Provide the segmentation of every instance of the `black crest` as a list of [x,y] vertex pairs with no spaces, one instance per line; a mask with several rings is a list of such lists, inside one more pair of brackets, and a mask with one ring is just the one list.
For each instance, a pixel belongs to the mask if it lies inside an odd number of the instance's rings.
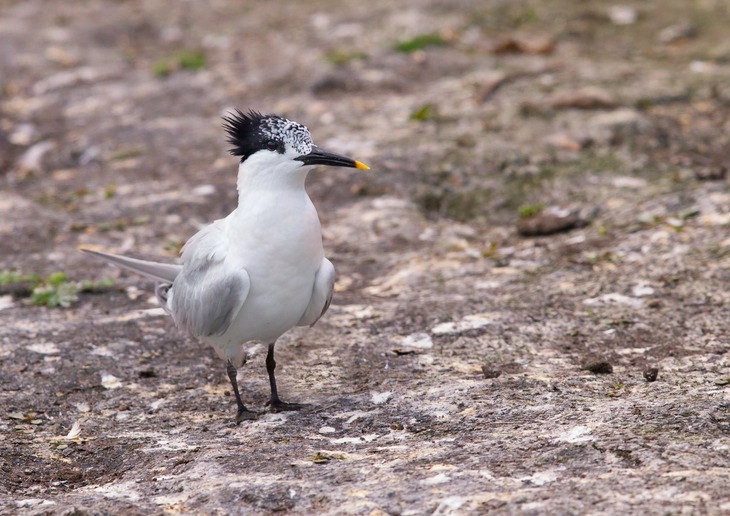
[[275,115],[263,115],[257,111],[249,110],[247,114],[237,109],[233,112],[223,117],[223,127],[227,134],[227,142],[234,146],[228,151],[233,155],[241,157],[241,161],[245,161],[251,154],[263,149],[276,150],[283,153],[283,142],[275,142],[264,128],[269,125],[264,122],[274,119],[285,120]]
[[231,154],[241,157],[241,163],[257,151],[264,149],[281,153],[285,153],[285,146],[288,145],[301,154],[306,154],[310,152],[312,147],[311,137],[306,127],[274,114],[263,115],[257,111],[249,110],[247,114],[237,109],[223,117],[224,122],[223,126],[228,136],[227,141],[234,146],[230,150]]

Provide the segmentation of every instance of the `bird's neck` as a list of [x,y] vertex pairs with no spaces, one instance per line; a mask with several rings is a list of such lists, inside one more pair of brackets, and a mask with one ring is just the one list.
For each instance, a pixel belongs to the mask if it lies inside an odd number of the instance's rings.
[[245,199],[251,197],[259,197],[268,193],[283,194],[287,193],[306,195],[305,183],[309,167],[299,167],[295,169],[287,168],[287,164],[271,167],[263,166],[255,161],[250,164],[248,160],[239,166],[237,182],[237,187],[239,194],[239,204]]

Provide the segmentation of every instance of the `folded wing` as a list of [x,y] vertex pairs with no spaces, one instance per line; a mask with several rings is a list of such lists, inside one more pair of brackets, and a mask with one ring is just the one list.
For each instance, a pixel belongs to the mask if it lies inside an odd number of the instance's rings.
[[312,326],[322,317],[329,307],[332,299],[335,280],[335,269],[331,262],[326,258],[324,258],[315,276],[315,280],[311,300],[304,314],[298,323],[298,326]]
[[227,260],[229,240],[222,233],[224,229],[223,221],[217,221],[204,228],[187,242],[182,251],[183,266],[182,270],[175,280],[168,294],[168,306],[177,325],[193,335],[203,337],[224,334],[241,309],[248,295],[250,288],[250,277],[244,268],[232,265],[233,260]]

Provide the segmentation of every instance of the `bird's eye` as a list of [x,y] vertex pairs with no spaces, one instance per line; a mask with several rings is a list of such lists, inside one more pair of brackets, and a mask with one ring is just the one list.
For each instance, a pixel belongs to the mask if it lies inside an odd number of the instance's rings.
[[268,140],[266,144],[267,148],[272,151],[277,151],[278,149],[278,142],[275,140]]

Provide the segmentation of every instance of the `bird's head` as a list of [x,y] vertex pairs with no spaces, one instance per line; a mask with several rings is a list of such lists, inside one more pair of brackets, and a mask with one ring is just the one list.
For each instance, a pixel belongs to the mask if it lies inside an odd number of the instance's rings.
[[303,125],[273,114],[263,115],[252,110],[247,113],[237,110],[223,117],[225,129],[228,135],[227,141],[234,146],[230,149],[231,155],[240,156],[241,164],[250,160],[268,168],[295,170],[304,166],[323,165],[368,169],[366,165],[347,157],[323,150],[314,145],[309,130]]

